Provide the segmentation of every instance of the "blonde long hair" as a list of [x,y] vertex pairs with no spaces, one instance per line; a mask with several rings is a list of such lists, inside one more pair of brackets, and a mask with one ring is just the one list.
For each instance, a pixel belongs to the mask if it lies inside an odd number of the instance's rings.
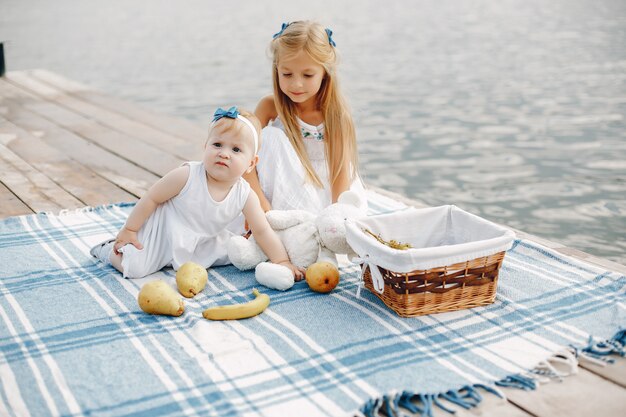
[[330,45],[329,37],[324,27],[317,23],[308,21],[300,21],[289,24],[270,44],[270,52],[273,58],[273,69],[272,74],[275,106],[290,141],[306,171],[308,179],[318,187],[323,188],[323,184],[313,168],[303,143],[300,128],[297,121],[297,107],[279,87],[278,64],[280,59],[293,56],[304,50],[311,59],[323,67],[325,72],[317,97],[317,105],[323,116],[324,124],[325,151],[330,183],[332,185],[342,172],[347,155],[350,164],[349,173],[352,180],[357,175],[358,161],[354,123],[346,102],[339,89],[336,73],[337,55],[334,47]]

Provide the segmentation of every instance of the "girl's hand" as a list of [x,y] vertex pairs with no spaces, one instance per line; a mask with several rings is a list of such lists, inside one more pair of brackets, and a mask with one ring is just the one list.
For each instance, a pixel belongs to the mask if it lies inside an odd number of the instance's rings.
[[127,244],[131,244],[140,250],[143,249],[143,246],[138,239],[137,232],[128,229],[124,226],[120,231],[116,237],[114,245],[114,252],[116,255],[120,254],[119,249]]
[[305,276],[305,270],[294,265],[289,261],[283,261],[276,263],[287,267],[292,271],[296,282],[297,281],[301,281]]

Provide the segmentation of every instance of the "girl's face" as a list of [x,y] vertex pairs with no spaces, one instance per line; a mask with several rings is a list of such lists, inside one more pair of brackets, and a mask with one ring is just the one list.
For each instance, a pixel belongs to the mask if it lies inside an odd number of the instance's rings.
[[254,154],[254,139],[249,128],[240,121],[235,122],[240,125],[226,130],[219,122],[212,129],[206,144],[203,160],[208,177],[214,180],[233,184],[245,173],[251,171],[255,164],[258,157]]
[[307,105],[315,103],[316,96],[320,89],[325,73],[324,67],[312,60],[305,51],[301,51],[288,59],[280,60],[277,66],[279,84],[281,91],[289,97],[292,101],[298,105]]

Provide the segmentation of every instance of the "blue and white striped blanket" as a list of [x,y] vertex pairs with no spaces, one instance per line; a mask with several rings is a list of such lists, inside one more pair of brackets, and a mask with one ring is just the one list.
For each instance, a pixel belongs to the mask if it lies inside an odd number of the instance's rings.
[[[509,376],[528,371],[565,346],[585,347],[592,335],[598,340],[610,338],[626,323],[625,276],[601,270],[526,241],[516,241],[502,266],[496,303],[487,307],[408,319],[398,317],[367,290],[356,296],[360,268],[351,265],[343,266],[340,285],[329,295],[313,294],[303,281],[285,293],[264,289],[271,297],[271,305],[262,315],[243,321],[209,322],[200,313],[211,305],[249,301],[255,282],[253,273],[243,273],[230,266],[211,269],[208,287],[195,299],[185,299],[186,311],[182,317],[153,316],[142,313],[136,302],[138,291],[145,282],[156,278],[175,279],[170,269],[141,280],[125,280],[110,267],[104,267],[89,257],[89,247],[116,232],[130,211],[130,205],[115,205],[62,214],[24,216],[0,220],[0,416],[122,416],[338,416],[370,413],[381,404],[401,401],[400,394],[437,394],[467,386],[491,385]],[[382,197],[374,209],[379,212],[398,207]]]

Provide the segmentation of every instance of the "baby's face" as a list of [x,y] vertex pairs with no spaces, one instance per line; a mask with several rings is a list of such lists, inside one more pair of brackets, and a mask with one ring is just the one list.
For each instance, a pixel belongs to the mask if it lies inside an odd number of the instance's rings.
[[220,119],[212,128],[206,145],[203,160],[207,174],[213,179],[222,182],[234,183],[245,173],[251,171],[255,165],[257,158],[254,151],[254,140],[251,130],[242,122],[238,120],[235,121],[236,125],[229,129],[225,129],[228,125]]

